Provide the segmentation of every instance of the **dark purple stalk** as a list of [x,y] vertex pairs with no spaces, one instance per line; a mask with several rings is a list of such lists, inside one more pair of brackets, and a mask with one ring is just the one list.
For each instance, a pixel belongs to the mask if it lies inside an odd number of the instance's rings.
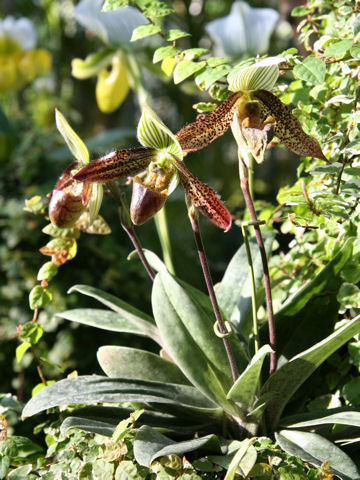
[[[268,316],[269,334],[269,339],[270,345],[273,350],[270,356],[270,374],[274,373],[276,366],[276,341],[274,319],[272,301],[272,296],[270,282],[270,278],[266,253],[264,243],[259,225],[255,224],[254,226],[256,238],[260,252],[262,262],[264,278],[264,284]],[[257,222],[257,217],[252,198],[250,192],[248,179],[247,179],[246,173],[240,175],[240,182],[245,201],[252,221]]]
[[127,209],[123,196],[120,192],[116,184],[112,182],[106,184],[108,188],[116,202],[119,208],[119,214],[120,222],[122,227],[129,237],[133,245],[136,250],[143,265],[151,280],[153,281],[155,277],[155,274],[147,260],[140,242],[136,234]]
[[[198,253],[206,284],[220,333],[225,335],[228,333],[225,327],[219,308],[214,289],[210,271],[208,265],[203,243],[199,227],[199,223],[197,213],[193,214],[190,211],[189,215],[197,247]],[[228,338],[224,336],[222,338],[226,352],[228,357],[234,383],[238,377],[238,374],[234,357]]]

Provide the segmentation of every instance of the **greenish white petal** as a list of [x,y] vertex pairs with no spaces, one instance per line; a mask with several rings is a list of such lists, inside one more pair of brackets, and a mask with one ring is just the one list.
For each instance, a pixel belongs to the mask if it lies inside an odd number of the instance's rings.
[[55,112],[56,124],[59,131],[63,137],[76,160],[77,160],[83,165],[89,163],[90,159],[88,150],[86,146],[79,136],[76,134],[60,111],[56,109]]
[[250,160],[247,145],[242,133],[238,118],[238,115],[235,113],[233,117],[233,120],[231,125],[231,129],[238,146],[238,154],[239,156],[246,165],[248,167],[250,167]]
[[88,55],[84,60],[79,58],[73,59],[71,63],[72,67],[72,76],[78,79],[86,79],[99,73],[103,69],[107,67],[111,63],[115,50],[113,49],[107,48],[93,54]]
[[137,129],[137,137],[142,146],[155,148],[159,150],[164,150],[175,156],[182,161],[183,155],[181,147],[176,137],[165,125],[152,109],[147,105],[145,105]]
[[279,76],[279,69],[278,64],[285,60],[281,57],[269,57],[250,66],[245,67],[236,72],[228,74],[229,91],[247,91],[263,89],[264,90],[272,90]]
[[90,225],[92,225],[92,224],[97,217],[100,209],[103,197],[103,185],[98,183],[94,183],[92,186],[92,190],[91,199],[89,203],[89,207]]

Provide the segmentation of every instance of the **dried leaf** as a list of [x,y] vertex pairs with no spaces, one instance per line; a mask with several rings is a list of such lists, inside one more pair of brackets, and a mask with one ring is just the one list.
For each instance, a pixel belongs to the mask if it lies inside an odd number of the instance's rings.
[[191,123],[180,130],[176,135],[181,147],[184,152],[190,152],[199,150],[207,146],[224,133],[230,127],[233,117],[235,105],[241,96],[241,94],[236,92],[231,95],[214,110],[211,112],[203,116],[195,122]]
[[304,132],[299,121],[291,112],[289,108],[285,105],[274,95],[272,93],[265,90],[258,90],[252,94],[263,103],[264,116],[273,116],[276,122],[275,134],[283,144],[296,154],[303,156],[310,156],[321,159],[328,162],[322,151],[320,146],[317,140]]
[[107,155],[91,162],[74,175],[73,179],[86,183],[105,183],[113,181],[126,176],[133,175],[145,169],[154,158],[156,152],[153,148],[139,147],[134,148],[118,150],[110,153]]

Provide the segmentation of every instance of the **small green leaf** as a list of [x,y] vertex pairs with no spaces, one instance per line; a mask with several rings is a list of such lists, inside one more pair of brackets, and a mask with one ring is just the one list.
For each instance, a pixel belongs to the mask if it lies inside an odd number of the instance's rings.
[[191,36],[191,34],[182,30],[178,29],[171,29],[165,33],[165,40],[171,42],[184,37]]
[[326,57],[333,57],[337,59],[341,59],[342,58],[348,53],[351,48],[354,42],[350,39],[345,39],[332,43],[325,48],[324,55]]
[[295,77],[299,79],[303,80],[313,85],[317,85],[321,83],[325,80],[326,69],[326,65],[321,59],[313,57],[308,57],[300,64],[295,65],[293,72]]
[[187,60],[194,60],[202,56],[209,54],[211,52],[207,49],[201,48],[192,48],[183,51],[184,59]]
[[245,456],[248,450],[255,441],[257,439],[253,438],[255,439],[247,439],[243,441],[241,446],[232,459],[229,466],[225,478],[224,476],[224,480],[234,480],[236,473],[237,475],[237,470],[241,462]]
[[29,342],[22,342],[16,349],[16,359],[19,364],[23,356],[26,352],[31,346],[31,343]]
[[295,17],[299,17],[304,16],[312,12],[312,9],[308,7],[302,6],[298,6],[294,8],[291,13],[291,16]]
[[142,5],[143,10],[143,14],[147,17],[157,18],[166,16],[170,14],[175,12],[175,10],[164,2],[160,1],[152,0],[151,2],[145,3],[145,6]]
[[200,86],[206,90],[210,88],[216,81],[228,74],[231,68],[229,65],[221,65],[214,68],[207,68],[202,72],[197,75],[195,79],[196,84]]
[[183,60],[177,64],[174,70],[174,83],[177,84],[181,83],[183,81],[206,66],[206,62],[204,61],[199,62],[195,62],[187,60]]
[[26,478],[28,478],[28,474],[32,471],[33,466],[31,463],[30,465],[26,465],[18,467],[13,470],[9,473],[7,478],[10,480],[23,480]]
[[160,32],[161,32],[161,28],[157,25],[155,25],[150,23],[145,25],[141,25],[133,30],[132,36],[130,41],[133,42],[140,39],[151,36]]
[[36,285],[30,292],[29,297],[29,304],[31,309],[33,310],[37,308],[42,308],[51,302],[52,298],[52,295],[50,291],[45,288],[41,287],[40,285]]
[[224,57],[211,57],[206,60],[208,66],[212,68],[214,68],[218,66],[223,65],[228,63],[228,59]]
[[57,274],[58,270],[58,266],[51,262],[46,262],[40,269],[37,276],[37,280],[41,281],[42,280],[46,280],[47,282],[51,281],[53,277]]
[[345,309],[352,308],[360,308],[360,289],[356,285],[349,283],[343,283],[341,286],[339,291],[337,295],[337,299]]
[[350,50],[350,54],[353,58],[358,59],[360,58],[360,46],[353,46]]
[[56,124],[59,131],[63,137],[67,144],[71,152],[78,161],[82,164],[86,164],[90,161],[88,149],[80,137],[76,134],[60,111],[56,109],[55,112]]
[[179,159],[182,160],[183,156],[181,147],[175,135],[170,131],[156,114],[149,106],[145,105],[138,125],[137,134],[138,139],[141,144],[146,147],[152,147],[161,150],[165,149]]
[[36,344],[42,336],[43,334],[43,327],[40,325],[34,322],[30,321],[23,324],[20,330],[19,336],[22,340],[26,342],[30,342],[32,344]]
[[117,9],[121,7],[127,6],[129,4],[129,0],[105,0],[105,1],[101,10],[103,12],[109,11]]
[[172,57],[180,53],[180,50],[174,47],[170,46],[165,46],[167,47],[161,47],[156,50],[155,50],[153,58],[153,63],[156,63],[165,59],[165,58]]
[[319,467],[329,459],[331,470],[334,474],[339,476],[343,480],[354,480],[360,478],[359,472],[355,464],[348,455],[347,455],[333,443],[317,434],[308,432],[283,430],[275,434],[276,440],[285,451],[291,455],[299,457],[304,461]]

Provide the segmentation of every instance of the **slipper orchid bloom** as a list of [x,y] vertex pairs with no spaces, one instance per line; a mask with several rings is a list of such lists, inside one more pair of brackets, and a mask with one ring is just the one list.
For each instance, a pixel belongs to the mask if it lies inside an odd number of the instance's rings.
[[145,222],[161,209],[167,198],[180,182],[184,189],[186,194],[205,217],[227,232],[231,226],[231,215],[212,189],[203,183],[187,169],[183,161],[183,152],[179,142],[175,136],[152,110],[147,105],[143,111],[138,127],[137,133],[138,139],[142,146],[129,149],[117,150],[86,165],[73,176],[74,180],[82,182],[86,185],[90,183],[105,183],[142,172],[146,169],[146,174],[144,180],[137,175],[133,180],[133,190],[130,211],[131,218],[134,224],[141,224]]

